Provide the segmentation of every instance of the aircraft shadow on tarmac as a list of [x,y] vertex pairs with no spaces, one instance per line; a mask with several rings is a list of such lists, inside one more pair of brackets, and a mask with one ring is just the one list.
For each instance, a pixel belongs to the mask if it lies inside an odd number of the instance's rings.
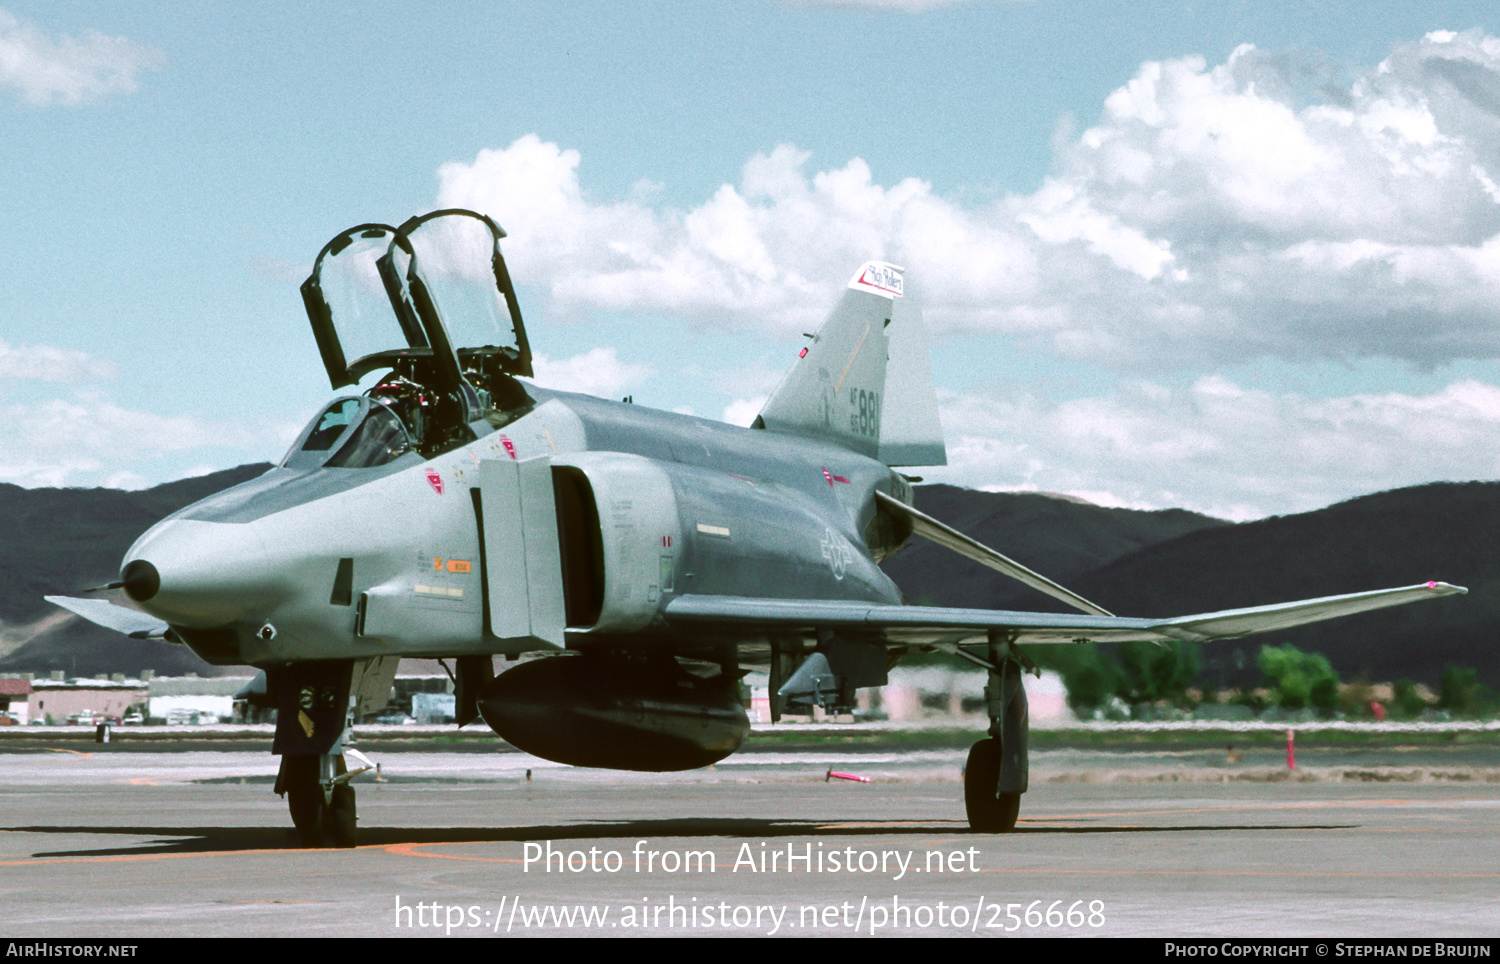
[[[680,818],[652,820],[611,821],[582,824],[487,828],[360,828],[360,848],[413,844],[601,840],[727,837],[757,839],[785,838],[890,837],[973,834],[961,821],[790,821],[736,818]],[[26,826],[0,829],[32,834],[112,834],[153,839],[122,847],[36,852],[34,858],[80,858],[299,849],[292,827],[161,827],[139,826],[98,827]],[[1148,826],[1118,823],[1101,823],[1085,826],[1059,816],[1060,826],[1050,826],[1041,820],[1020,822],[1012,834],[1111,834],[1243,833],[1357,829],[1358,824],[1207,824]],[[996,840],[997,835],[979,834]]]

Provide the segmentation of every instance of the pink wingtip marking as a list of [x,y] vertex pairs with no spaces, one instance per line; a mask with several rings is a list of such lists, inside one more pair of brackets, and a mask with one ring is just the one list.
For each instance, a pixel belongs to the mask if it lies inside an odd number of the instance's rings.
[[1437,583],[1434,581],[1429,581],[1427,585],[1428,589],[1434,589],[1437,587]]
[[799,351],[799,358],[802,358],[806,356],[809,350],[805,347]]

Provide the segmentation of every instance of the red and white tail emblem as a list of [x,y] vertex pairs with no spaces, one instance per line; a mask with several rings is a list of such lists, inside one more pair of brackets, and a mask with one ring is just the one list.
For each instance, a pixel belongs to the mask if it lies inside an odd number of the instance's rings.
[[508,437],[502,436],[501,441],[504,448],[507,453],[512,460],[516,460],[517,456],[515,447],[512,441]]
[[441,477],[437,471],[429,469],[426,473],[426,478],[436,493],[440,495],[443,493],[443,483]]
[[884,262],[867,262],[856,274],[849,284],[851,289],[868,291],[890,299],[904,296],[904,268]]

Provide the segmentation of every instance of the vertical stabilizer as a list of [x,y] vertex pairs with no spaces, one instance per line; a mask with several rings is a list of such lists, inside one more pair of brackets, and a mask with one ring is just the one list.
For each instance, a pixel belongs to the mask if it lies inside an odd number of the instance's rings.
[[755,427],[833,441],[865,455],[896,465],[942,465],[946,461],[919,307],[905,296],[904,269],[882,262],[868,262],[855,274],[842,298],[763,408]]
[[879,460],[891,466],[934,466],[946,464],[946,449],[939,419],[935,389],[919,301],[908,286],[902,297],[893,299],[891,321],[888,330],[888,351],[879,442]]

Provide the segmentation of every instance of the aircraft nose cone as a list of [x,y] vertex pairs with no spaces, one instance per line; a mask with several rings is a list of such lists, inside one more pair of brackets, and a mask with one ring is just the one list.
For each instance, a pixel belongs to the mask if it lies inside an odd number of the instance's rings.
[[137,602],[146,602],[155,596],[160,588],[160,573],[151,563],[141,559],[136,559],[127,564],[121,573],[124,590],[129,597]]
[[177,519],[161,523],[140,539],[128,554],[120,575],[125,592],[141,609],[173,625],[194,628],[214,628],[240,621],[265,605],[271,589],[270,571],[264,547],[253,525]]

